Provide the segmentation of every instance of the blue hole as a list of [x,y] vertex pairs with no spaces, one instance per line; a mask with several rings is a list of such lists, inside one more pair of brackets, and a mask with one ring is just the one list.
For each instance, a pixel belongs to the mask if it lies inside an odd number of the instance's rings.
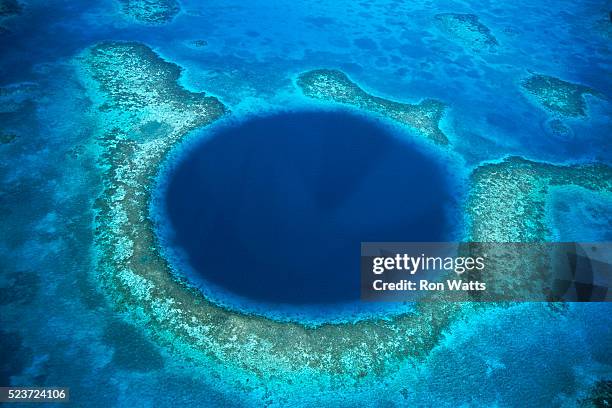
[[386,126],[361,116],[346,112],[296,112],[251,119],[236,125],[226,126],[188,152],[169,176],[165,197],[166,211],[174,233],[170,243],[186,254],[195,280],[209,282],[240,297],[266,303],[299,305],[314,304],[334,304],[359,300],[360,242],[365,241],[442,241],[448,236],[449,224],[445,208],[451,198],[445,172],[439,162],[399,138]]

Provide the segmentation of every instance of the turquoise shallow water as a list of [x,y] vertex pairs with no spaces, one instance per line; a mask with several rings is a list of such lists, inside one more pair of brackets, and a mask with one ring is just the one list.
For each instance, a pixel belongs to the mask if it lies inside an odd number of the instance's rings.
[[[94,104],[75,73],[73,60],[84,48],[103,40],[141,41],[183,69],[179,82],[192,91],[202,90],[220,98],[237,118],[278,110],[328,107],[304,96],[294,87],[297,74],[313,68],[340,68],[368,92],[389,99],[413,103],[433,97],[449,105],[440,126],[453,144],[453,153],[438,153],[462,181],[481,162],[516,155],[554,163],[611,162],[610,126],[612,89],[609,10],[599,2],[467,1],[383,1],[285,2],[181,1],[181,11],[170,23],[151,27],[124,17],[117,2],[55,1],[29,1],[23,5],[22,14],[1,21],[8,31],[0,33],[0,99],[0,134],[15,139],[0,145],[0,385],[70,386],[74,406],[248,406],[272,405],[321,406],[333,399],[328,391],[301,397],[298,402],[278,398],[290,395],[292,387],[263,396],[257,390],[245,391],[211,377],[207,366],[182,360],[155,341],[107,302],[94,277],[93,206],[102,189],[96,140]],[[494,310],[456,324],[419,367],[405,365],[394,379],[381,379],[380,387],[354,398],[352,387],[333,391],[347,405],[431,406],[574,407],[597,380],[612,378],[610,355],[612,313],[608,304],[576,304],[557,315],[541,304],[524,304],[514,308]],[[554,192],[547,218],[556,240],[610,240],[610,198],[569,189]],[[532,71],[595,88],[601,97],[585,96],[588,117],[560,118],[568,131],[556,132],[550,122],[559,117],[535,104],[520,90],[520,81]],[[434,23],[436,13],[473,13],[489,28],[499,44],[492,50],[473,49],[449,37]],[[207,46],[194,46],[194,40],[206,40]],[[434,148],[415,137],[411,142]]]

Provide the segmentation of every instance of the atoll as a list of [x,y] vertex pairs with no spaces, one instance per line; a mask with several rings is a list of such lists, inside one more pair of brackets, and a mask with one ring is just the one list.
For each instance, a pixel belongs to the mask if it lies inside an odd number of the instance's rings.
[[[98,255],[96,279],[113,304],[145,327],[152,339],[182,357],[208,366],[210,374],[237,389],[250,393],[261,402],[282,404],[288,390],[299,390],[304,399],[310,391],[332,390],[336,387],[360,385],[367,393],[383,376],[392,375],[407,365],[423,360],[442,339],[445,331],[453,322],[493,305],[446,301],[444,292],[432,292],[430,302],[417,303],[413,312],[389,318],[310,326],[231,311],[212,303],[184,279],[162,255],[149,209],[155,177],[170,149],[181,141],[190,130],[210,124],[228,112],[221,102],[202,93],[189,92],[176,83],[181,71],[177,65],[163,60],[148,47],[137,43],[107,42],[90,47],[75,62],[94,107],[91,113],[96,120],[100,152],[99,164],[103,170],[103,190],[96,202],[95,241]],[[548,183],[561,183],[579,179],[582,184],[595,189],[610,188],[610,172],[607,168],[585,166],[573,168],[534,163],[521,159],[513,158],[499,164],[484,165],[474,172],[471,211],[472,238],[510,241],[542,233],[539,195]],[[356,104],[359,108],[412,117],[404,122],[421,129],[431,129],[433,120],[423,113],[413,113],[420,105],[406,105],[370,96],[349,81],[338,81],[336,71],[316,71],[301,77],[301,86],[308,93]],[[413,117],[430,118],[420,128]]]
[[[365,321],[353,324],[327,324],[315,328],[293,323],[285,323],[225,310],[207,301],[200,292],[178,278],[158,250],[154,225],[148,214],[153,178],[168,150],[195,127],[206,125],[224,114],[225,109],[219,100],[186,91],[175,83],[180,71],[176,65],[164,61],[146,46],[137,43],[101,43],[86,51],[77,62],[85,85],[97,109],[99,142],[101,149],[100,164],[104,170],[104,190],[96,203],[96,244],[100,255],[98,259],[98,280],[115,305],[146,324],[152,336],[159,342],[192,359],[223,362],[220,369],[243,372],[241,387],[249,388],[258,380],[264,388],[279,384],[327,384],[357,380],[393,371],[408,358],[421,358],[438,343],[445,326],[472,307],[454,303],[438,302],[424,303],[416,314],[404,315],[391,320]],[[154,137],[140,138],[142,126],[153,122],[161,123]]]
[[312,98],[351,105],[361,109],[381,115],[408,126],[427,138],[440,145],[449,145],[449,140],[439,127],[439,123],[445,111],[445,104],[435,99],[426,99],[417,104],[396,102],[369,94],[352,81],[346,74],[338,70],[318,69],[300,74],[297,80],[297,84],[305,95]]
[[436,27],[451,40],[463,46],[476,50],[490,50],[497,46],[498,42],[491,32],[489,28],[482,23],[477,15],[471,14],[449,13],[441,13],[434,16]]
[[595,96],[599,96],[598,92],[586,86],[572,83],[550,76],[539,74],[533,74],[522,81],[521,85],[527,95],[539,105],[556,114],[569,117],[575,117],[586,116],[586,103],[584,97],[585,94],[590,94]]
[[156,25],[167,23],[173,19],[180,11],[180,6],[177,0],[118,0],[120,3],[124,13],[140,23]]

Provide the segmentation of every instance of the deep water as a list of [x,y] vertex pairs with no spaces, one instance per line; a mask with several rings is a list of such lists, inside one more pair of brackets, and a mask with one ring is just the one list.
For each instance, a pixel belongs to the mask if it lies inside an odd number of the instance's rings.
[[173,241],[187,256],[196,280],[214,283],[233,293],[256,301],[295,304],[329,304],[359,300],[360,242],[443,241],[452,229],[446,207],[452,201],[448,171],[435,158],[400,138],[384,125],[355,114],[343,112],[312,111],[280,114],[255,118],[217,130],[212,137],[190,150],[170,174],[165,196],[167,212],[174,234]]

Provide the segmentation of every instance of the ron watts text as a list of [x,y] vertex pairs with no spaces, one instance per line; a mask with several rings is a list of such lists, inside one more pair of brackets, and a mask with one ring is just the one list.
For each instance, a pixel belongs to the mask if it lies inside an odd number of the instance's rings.
[[384,282],[381,280],[375,280],[373,283],[373,289],[376,291],[443,291],[447,290],[454,291],[486,291],[486,283],[478,281],[450,280],[446,280],[445,282],[433,282],[422,279],[418,281],[413,281],[404,279],[397,282]]

